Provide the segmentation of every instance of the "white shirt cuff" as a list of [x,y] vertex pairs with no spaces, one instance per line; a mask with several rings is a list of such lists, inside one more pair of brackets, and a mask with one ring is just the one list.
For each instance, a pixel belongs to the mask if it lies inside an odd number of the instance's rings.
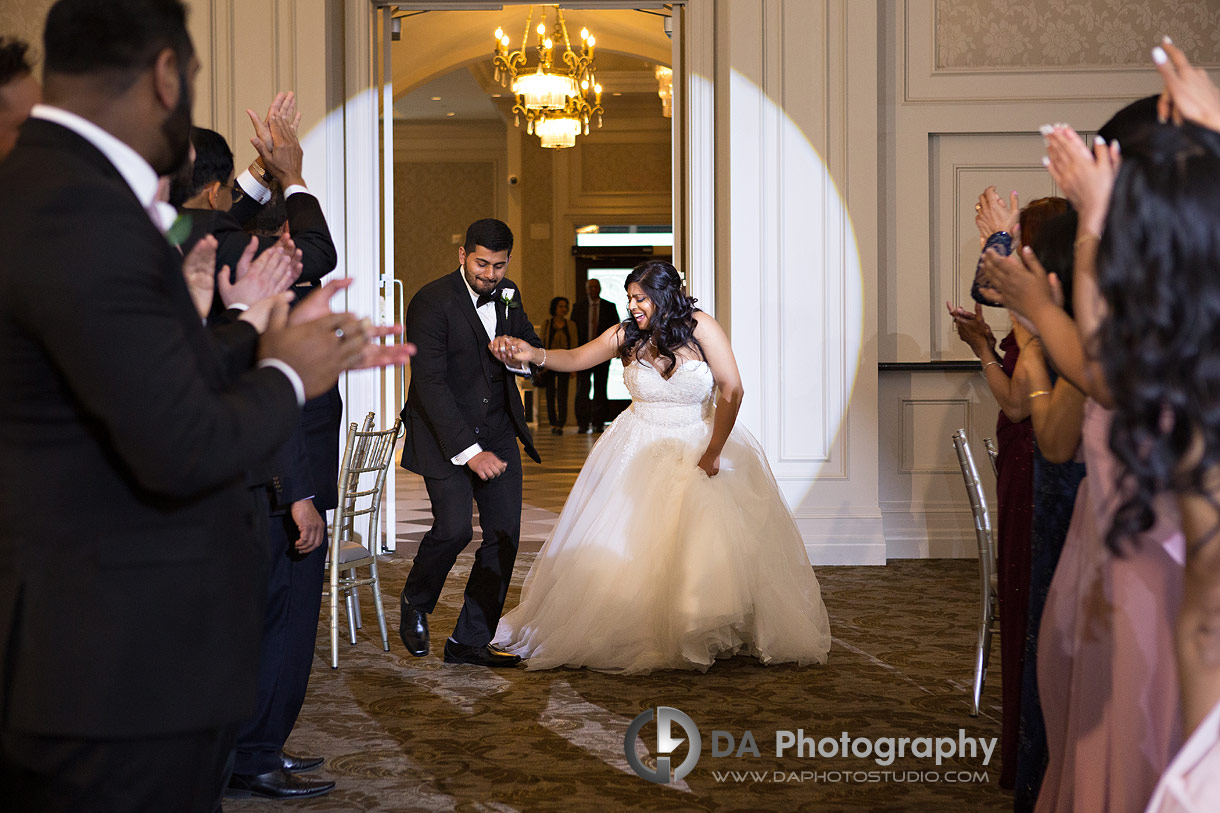
[[303,193],[310,194],[308,189],[304,186],[299,184],[292,184],[284,190],[284,195],[285,199],[297,193]]
[[251,172],[247,169],[235,180],[244,192],[262,205],[270,200],[271,194],[270,190],[259,182]]
[[475,456],[483,451],[479,444],[475,443],[457,455],[451,458],[451,462],[456,466],[460,466],[464,465]]
[[245,311],[249,309],[248,305],[244,303],[233,303],[225,307],[228,309],[234,309],[242,311]]
[[273,358],[261,359],[257,364],[257,368],[272,367],[282,372],[287,377],[293,388],[297,401],[299,407],[303,407],[305,403],[305,393],[303,383],[298,373],[288,364],[278,359]]
[[505,363],[506,369],[518,375],[530,375],[531,372],[528,364],[524,364],[520,367],[513,367]]

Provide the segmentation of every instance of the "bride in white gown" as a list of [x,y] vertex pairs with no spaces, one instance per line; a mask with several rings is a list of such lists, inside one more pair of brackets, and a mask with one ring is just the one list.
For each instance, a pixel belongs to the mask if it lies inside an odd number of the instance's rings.
[[582,667],[627,674],[674,668],[706,670],[716,658],[744,651],[765,662],[825,663],[831,640],[827,614],[801,538],[757,441],[735,422],[742,395],[740,376],[726,334],[711,316],[695,310],[672,264],[651,260],[637,267],[627,279],[629,318],[578,349],[545,351],[509,337],[497,337],[489,346],[501,359],[534,363],[561,372],[583,370],[619,355],[633,403],[607,428],[590,453],[552,533],[527,576],[519,605],[500,620],[494,645],[528,659],[527,668]]

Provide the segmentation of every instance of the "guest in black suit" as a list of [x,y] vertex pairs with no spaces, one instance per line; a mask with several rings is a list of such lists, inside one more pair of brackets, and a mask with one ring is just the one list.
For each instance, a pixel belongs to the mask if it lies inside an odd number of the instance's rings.
[[40,98],[40,88],[32,73],[32,67],[27,59],[28,44],[20,40],[0,37],[0,160],[4,159],[16,144],[20,125],[28,118],[30,111]]
[[421,657],[429,652],[428,614],[434,609],[447,576],[458,555],[472,539],[472,497],[478,506],[483,537],[466,587],[464,604],[454,631],[444,647],[445,662],[513,667],[521,659],[489,646],[504,605],[519,541],[522,489],[522,474],[518,438],[531,458],[539,462],[512,373],[528,374],[528,368],[510,370],[490,354],[489,341],[500,335],[519,336],[535,346],[542,346],[520,304],[521,298],[515,284],[505,278],[513,243],[512,233],[502,221],[487,219],[472,223],[458,252],[459,269],[423,287],[409,303],[406,318],[406,338],[418,347],[403,415],[405,434],[402,466],[423,476],[431,502],[434,525],[422,539],[402,593],[400,635],[411,654]]
[[[338,453],[342,403],[337,387],[305,403],[298,431],[274,462],[267,540],[270,563],[256,710],[239,728],[228,795],[284,799],[317,796],[331,791],[335,782],[293,775],[320,767],[323,757],[296,756],[283,750],[304,702],[313,659],[327,549],[327,529],[323,514],[337,506]],[[255,233],[264,241],[291,225],[285,220],[284,200],[281,194],[262,207],[255,219],[262,229]],[[304,295],[320,283],[298,286],[294,293]]]
[[[190,173],[180,173],[171,188],[170,202],[191,216],[191,231],[182,248],[188,252],[197,240],[210,233],[218,239],[217,270],[226,265],[235,274],[239,259],[252,238],[247,228],[272,198],[272,190],[247,170],[239,181],[234,180],[233,156],[223,135],[205,128],[191,128],[195,156]],[[318,199],[306,187],[302,174],[303,153],[296,135],[284,122],[292,119],[292,111],[283,109],[283,100],[292,95],[280,93],[262,124],[268,137],[265,145],[268,183],[277,186],[281,191],[293,242],[301,252],[302,271],[296,283],[312,283],[320,280],[337,266],[337,253]],[[275,244],[276,236],[259,235],[257,253]],[[224,308],[218,288],[213,314]],[[270,136],[271,126],[276,126],[277,139]]]
[[305,396],[324,393],[345,366],[393,361],[390,351],[370,349],[359,319],[342,313],[259,334],[246,322],[235,323],[222,347],[202,325],[183,279],[182,260],[153,221],[157,176],[174,172],[187,153],[195,60],[179,0],[61,0],[49,11],[44,36],[46,106],[36,106],[11,157],[0,166],[0,470],[0,780],[7,808],[22,810],[215,810],[236,725],[252,706],[264,585],[263,552],[253,534],[255,519],[242,474],[267,457],[292,432]]
[[[601,432],[606,421],[608,409],[607,386],[610,361],[576,373],[575,413],[579,434],[590,431]],[[572,320],[576,326],[579,345],[583,345],[619,323],[619,317],[614,304],[600,297],[601,287],[598,279],[591,279],[586,283],[587,298],[577,302],[573,309]]]

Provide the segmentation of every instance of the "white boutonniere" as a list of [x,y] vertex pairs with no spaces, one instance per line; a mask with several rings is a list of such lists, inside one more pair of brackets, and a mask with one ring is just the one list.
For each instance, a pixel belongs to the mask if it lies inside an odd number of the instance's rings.
[[506,308],[516,308],[520,306],[519,302],[515,299],[516,289],[503,288],[500,292],[500,300]]

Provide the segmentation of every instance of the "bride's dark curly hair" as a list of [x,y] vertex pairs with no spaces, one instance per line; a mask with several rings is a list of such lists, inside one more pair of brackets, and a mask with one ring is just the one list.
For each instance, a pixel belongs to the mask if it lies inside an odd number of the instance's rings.
[[695,298],[686,295],[679,273],[671,263],[659,260],[648,260],[636,266],[623,283],[625,289],[633,283],[638,284],[652,302],[654,309],[648,328],[641,330],[629,313],[623,322],[624,336],[619,352],[620,358],[625,364],[644,355],[650,340],[654,345],[657,356],[668,360],[668,367],[661,372],[666,379],[678,368],[676,352],[687,346],[693,346],[703,358],[703,350],[694,335],[696,325],[695,312]]
[[1154,495],[1167,491],[1207,496],[1206,474],[1220,464],[1220,182],[1220,134],[1194,126],[1149,125],[1122,141],[1123,161],[1115,183],[1097,260],[1099,287],[1109,310],[1099,330],[1101,359],[1116,407],[1109,442],[1123,469],[1120,485],[1121,503],[1105,542],[1116,553],[1156,521]]

